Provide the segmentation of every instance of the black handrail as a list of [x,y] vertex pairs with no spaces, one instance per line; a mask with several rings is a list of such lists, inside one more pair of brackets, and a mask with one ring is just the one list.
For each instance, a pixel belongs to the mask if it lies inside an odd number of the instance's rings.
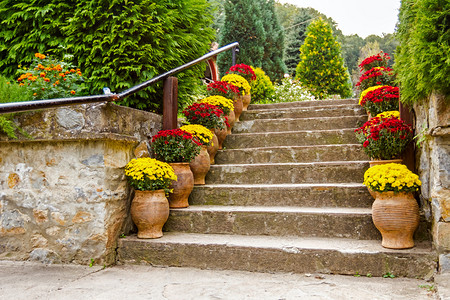
[[240,43],[235,42],[208,53],[194,60],[155,77],[118,94],[112,93],[100,95],[66,98],[60,98],[45,100],[40,100],[19,102],[15,102],[0,104],[0,114],[27,111],[48,108],[52,108],[71,105],[75,105],[99,102],[108,101],[116,101],[121,100],[140,91],[141,90],[155,83],[195,65],[218,55],[220,53],[233,48],[233,54]]

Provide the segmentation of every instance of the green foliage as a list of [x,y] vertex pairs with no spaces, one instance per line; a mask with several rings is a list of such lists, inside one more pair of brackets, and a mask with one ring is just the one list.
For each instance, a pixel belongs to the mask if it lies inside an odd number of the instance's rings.
[[395,275],[393,273],[389,272],[388,272],[382,276],[384,277],[382,278],[395,278]]
[[450,20],[449,16],[450,6],[450,2],[446,0],[404,0],[401,4],[399,18],[397,37],[401,45],[397,48],[397,54],[394,66],[398,74],[398,81],[402,92],[401,102],[411,104],[417,102],[429,96],[433,90],[445,94],[448,101],[450,92]]
[[[198,57],[208,52],[210,43],[214,37],[214,31],[210,26],[212,22],[211,15],[204,13],[210,8],[206,0],[161,0],[157,1],[141,0],[119,0],[115,1],[97,0],[81,0],[76,2],[65,0],[22,2],[8,0],[0,2],[0,15],[2,22],[0,49],[0,70],[5,70],[12,76],[12,67],[18,62],[26,63],[30,53],[40,52],[53,53],[60,57],[63,52],[73,55],[72,63],[82,68],[89,84],[89,94],[100,94],[106,85],[114,92],[120,92],[135,85]],[[160,110],[162,98],[162,83],[148,88],[122,101],[121,104],[146,110]],[[193,84],[203,76],[205,64],[200,64],[177,75],[179,82],[179,106],[183,107]]]
[[[236,41],[240,43],[239,50],[236,56],[236,64],[244,64],[263,68],[272,81],[276,79],[281,79],[286,69],[283,58],[284,52],[284,34],[277,17],[275,13],[275,2],[272,0],[230,0],[225,2],[224,6],[225,10],[225,21],[223,26],[220,31],[220,45],[225,45]],[[220,73],[223,74],[228,71],[232,64],[232,55],[230,50],[218,56],[218,62]]]
[[[8,79],[0,75],[0,103],[5,103],[26,101],[32,99],[32,95],[30,90],[24,87],[20,86],[16,82],[8,80]],[[26,135],[14,122],[12,118],[14,114],[4,114],[0,116],[0,131],[6,134],[10,138],[17,139],[16,130]]]
[[[272,97],[260,99],[257,103],[261,104],[278,103],[289,102],[306,101],[315,100],[314,96],[311,95],[306,89],[301,86],[297,80],[293,80],[290,78],[283,78],[280,82],[274,85],[274,91]],[[253,100],[253,93],[252,98]]]
[[286,31],[286,38],[285,61],[287,71],[290,75],[294,75],[297,66],[300,60],[299,53],[300,55],[300,49],[306,37],[306,29],[309,24],[314,17],[307,9],[301,8],[295,18],[292,25],[285,29]]
[[329,24],[320,18],[310,23],[308,27],[307,32],[307,36],[304,43],[300,49],[300,56],[301,60],[298,65],[296,71],[296,78],[300,81],[301,85],[308,89],[316,98],[322,99],[329,95],[338,94],[343,98],[351,96],[351,85],[349,81],[349,75],[347,69],[344,64],[341,54],[341,47],[332,34],[332,30]]
[[[225,2],[224,6],[225,12],[225,19],[224,24],[220,32],[220,38],[219,42],[222,47],[236,41],[240,43],[238,55],[236,55],[236,64],[243,64],[261,67],[264,54],[264,48],[266,35],[265,34],[260,4],[260,0],[230,0]],[[232,56],[231,51],[227,51],[218,55],[218,64],[221,75],[226,73],[232,65]]]
[[263,103],[265,99],[271,99],[275,91],[273,84],[270,79],[261,68],[253,68],[256,76],[256,80],[250,81],[252,100],[253,103]]

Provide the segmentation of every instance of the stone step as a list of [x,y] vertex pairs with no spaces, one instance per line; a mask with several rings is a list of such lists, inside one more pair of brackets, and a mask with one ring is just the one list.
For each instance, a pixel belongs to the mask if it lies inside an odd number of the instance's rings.
[[336,161],[363,161],[368,160],[368,156],[364,153],[362,145],[357,144],[346,144],[342,145],[331,145],[309,146],[285,146],[275,147],[255,148],[233,149],[226,149],[218,151],[215,160],[216,164],[230,164],[277,163],[286,163],[290,162],[294,163],[311,162]]
[[[163,231],[208,234],[268,235],[273,236],[324,237],[348,238],[365,240],[372,239],[381,240],[381,235],[372,222],[371,208],[334,208],[326,207],[316,208],[312,207],[258,206],[221,206],[207,205],[205,206],[191,206],[181,209],[171,209],[169,218],[164,227]],[[429,239],[426,223],[422,221],[415,235],[415,239],[421,241]]]
[[364,124],[367,120],[367,116],[343,116],[339,117],[308,118],[296,118],[274,119],[267,119],[253,120],[237,122],[233,127],[232,132],[237,134],[242,133],[271,132],[280,132],[306,130],[326,130],[346,128],[358,128]]
[[336,162],[304,163],[249,164],[212,165],[206,177],[206,184],[285,184],[308,183],[351,183],[362,182],[365,170],[370,167],[368,161],[338,161]]
[[248,110],[262,110],[271,109],[269,110],[302,107],[325,106],[351,105],[358,104],[358,99],[344,99],[340,100],[318,100],[310,101],[288,102],[268,104],[253,104],[249,105]]
[[242,113],[240,117],[241,122],[242,121],[260,119],[267,119],[290,118],[315,118],[328,117],[351,116],[366,116],[367,121],[367,115],[365,110],[360,106],[356,104],[353,105],[324,106],[304,107],[299,107],[276,109],[275,110],[267,109],[248,110]]
[[327,274],[365,275],[369,273],[373,276],[382,276],[388,272],[398,277],[424,278],[428,277],[435,272],[437,255],[431,248],[431,243],[427,242],[417,243],[415,248],[404,250],[393,250],[382,248],[380,241],[330,238],[312,238],[228,235],[173,233],[168,232],[160,239],[139,239],[135,236],[130,236],[119,240],[118,251],[118,259],[119,263],[141,264],[146,263],[156,266],[191,267],[206,269],[236,270],[262,272],[322,273]]
[[226,149],[251,148],[285,146],[297,146],[320,145],[351,144],[357,144],[358,142],[354,132],[355,128],[347,128],[349,129],[330,130],[298,131],[253,133],[231,134],[227,136],[223,144]]
[[334,184],[323,183],[325,184],[279,184],[229,185],[223,184],[201,185],[196,185],[189,198],[190,205],[217,205],[240,206],[282,206],[329,207],[351,207],[370,208],[374,200],[362,183]]

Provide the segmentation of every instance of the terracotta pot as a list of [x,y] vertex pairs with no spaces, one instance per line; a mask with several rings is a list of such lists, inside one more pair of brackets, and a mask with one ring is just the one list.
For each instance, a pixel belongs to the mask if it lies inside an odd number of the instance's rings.
[[242,113],[243,109],[243,105],[242,98],[241,96],[237,96],[234,100],[234,108],[235,118],[235,122],[239,122],[239,118]]
[[218,140],[219,150],[223,149],[223,143],[228,133],[227,134],[227,129],[215,129],[215,135],[217,136]]
[[414,247],[413,235],[419,224],[419,207],[412,193],[395,193],[391,191],[382,193],[374,192],[376,197],[372,207],[372,218],[375,226],[380,232],[382,236],[382,246],[386,248],[397,249],[404,249]]
[[372,167],[376,165],[386,164],[391,163],[396,163],[400,164],[402,163],[402,159],[393,159],[389,160],[373,160],[369,161],[370,167]]
[[210,158],[206,146],[202,146],[200,153],[191,161],[189,165],[194,177],[194,184],[205,184],[205,177],[208,172],[210,168]]
[[210,157],[210,164],[214,164],[214,159],[216,154],[219,149],[219,144],[218,139],[215,133],[214,134],[214,129],[210,129],[214,136],[213,137],[212,143],[211,145],[207,147],[207,151]]
[[169,163],[170,166],[172,166],[177,177],[177,181],[175,181],[170,185],[170,189],[173,189],[173,193],[169,193],[169,204],[170,208],[184,208],[189,206],[188,202],[188,198],[193,189],[194,185],[194,177],[189,165],[189,163]]
[[163,236],[162,229],[163,226],[167,220],[169,215],[169,203],[165,195],[165,192],[162,188],[161,190],[151,191],[142,191],[136,190],[131,206],[131,216],[138,229],[137,238],[158,238]]
[[235,115],[234,111],[229,111],[231,112],[227,115],[228,119],[228,122],[230,126],[230,127],[227,128],[227,134],[231,134],[231,131],[234,125],[236,120],[235,119]]
[[243,100],[243,111],[247,111],[248,106],[250,105],[251,99],[251,95],[249,94],[247,95],[245,95],[241,96]]

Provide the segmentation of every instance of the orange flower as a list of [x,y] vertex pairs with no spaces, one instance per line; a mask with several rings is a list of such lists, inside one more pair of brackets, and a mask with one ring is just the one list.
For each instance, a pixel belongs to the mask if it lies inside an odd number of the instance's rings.
[[36,96],[37,94],[38,93],[33,93],[33,96]]
[[74,69],[70,69],[70,72],[75,73],[77,71]]
[[41,72],[40,74],[41,75],[39,76],[44,78],[46,75],[46,73],[45,72]]
[[44,78],[45,83],[46,82],[50,82],[50,79],[48,78]]
[[20,83],[19,86],[24,86],[24,83]]
[[47,57],[43,54],[37,53],[35,53],[35,57],[40,59],[44,59]]
[[55,83],[55,85],[60,84],[60,81],[58,79]]
[[65,77],[65,73],[59,73],[60,78],[61,77]]
[[76,92],[74,90],[71,90],[70,92],[73,96]]
[[79,70],[77,73],[77,75],[82,76],[82,74]]

